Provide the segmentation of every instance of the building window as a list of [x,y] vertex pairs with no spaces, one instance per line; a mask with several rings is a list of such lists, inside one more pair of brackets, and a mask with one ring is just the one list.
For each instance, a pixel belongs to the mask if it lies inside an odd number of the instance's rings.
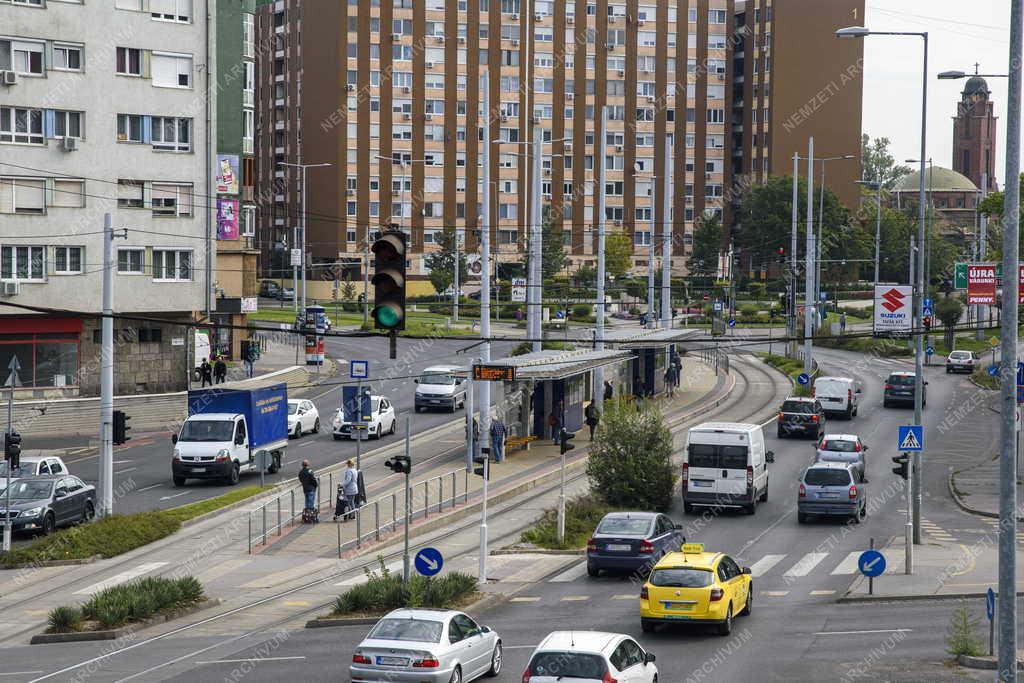
[[164,117],[152,117],[152,145],[154,149],[182,152],[191,152],[191,133],[192,119],[186,118]]
[[81,274],[83,271],[83,247],[55,247],[54,252],[54,272],[57,274]]
[[83,62],[82,53],[84,48],[81,46],[77,46],[58,44],[53,45],[53,69],[57,70],[72,71],[81,71]]
[[9,107],[0,107],[0,142],[28,144],[43,144],[44,140],[43,133],[43,111],[39,109],[33,109]]
[[34,281],[43,281],[45,273],[45,246],[5,246],[0,247],[0,279],[7,280]]
[[[79,327],[76,332],[70,329],[42,334],[35,334],[28,332],[0,334],[0,360],[6,368],[16,357],[21,365],[19,377],[24,387],[65,387],[78,385],[79,339],[80,322],[76,321]],[[57,324],[70,321],[56,319]]]
[[710,9],[709,12],[709,24],[725,24],[726,22],[727,13],[726,10],[716,9]]
[[187,55],[153,53],[151,67],[153,85],[159,87],[184,88],[191,88],[192,82],[192,70],[193,64],[192,57]]
[[118,208],[144,208],[144,182],[136,180],[125,180],[123,179],[118,181]]
[[153,250],[153,279],[159,281],[189,281],[192,277],[192,252],[187,250]]
[[168,216],[172,217],[187,216],[192,215],[191,185],[164,183],[152,183],[151,200],[152,211],[154,216]]
[[81,120],[82,116],[82,112],[66,111],[58,111],[53,112],[54,116],[53,137],[58,138],[82,138],[82,125]]
[[42,75],[44,71],[43,61],[44,43],[35,41],[15,40],[0,40],[0,70],[11,70],[24,75]]
[[144,142],[144,117],[140,115],[117,114],[117,139],[119,142],[140,143]]
[[117,256],[117,272],[120,274],[144,274],[144,250],[133,248],[119,248]]
[[240,230],[241,236],[250,237],[255,236],[256,222],[256,207],[252,206],[246,206],[242,208],[242,222]]
[[151,18],[159,20],[181,22],[188,23],[191,19],[191,0],[150,0],[150,6]]
[[41,178],[12,178],[0,178],[0,213],[45,214],[45,180]]
[[249,13],[243,13],[243,57],[250,58],[255,58],[254,40],[254,15]]
[[142,76],[142,51],[136,48],[118,47],[116,50],[116,70],[117,74],[123,75]]

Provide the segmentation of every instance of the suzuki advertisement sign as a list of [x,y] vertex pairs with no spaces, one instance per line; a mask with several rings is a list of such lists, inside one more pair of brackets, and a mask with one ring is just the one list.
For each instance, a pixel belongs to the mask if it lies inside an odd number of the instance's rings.
[[967,304],[982,304],[993,305],[996,301],[997,273],[995,264],[989,263],[967,264]]
[[877,285],[875,289],[874,304],[874,321],[873,334],[879,336],[909,334],[912,328],[912,287],[908,285]]

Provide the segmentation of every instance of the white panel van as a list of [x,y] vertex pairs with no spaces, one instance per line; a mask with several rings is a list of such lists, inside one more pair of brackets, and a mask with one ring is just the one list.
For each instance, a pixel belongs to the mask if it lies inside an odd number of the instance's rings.
[[693,512],[695,506],[740,507],[751,514],[755,514],[757,502],[767,502],[769,478],[767,464],[774,461],[774,453],[765,450],[765,441],[761,425],[742,423],[709,422],[690,428],[683,457],[681,485],[685,513]]

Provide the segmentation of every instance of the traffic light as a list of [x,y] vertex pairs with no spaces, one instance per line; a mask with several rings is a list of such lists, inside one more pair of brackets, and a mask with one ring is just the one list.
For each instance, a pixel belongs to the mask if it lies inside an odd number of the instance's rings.
[[16,432],[5,433],[4,440],[4,459],[8,462],[10,470],[20,467],[20,460],[22,437]]
[[785,262],[786,258],[785,257],[785,248],[780,246],[777,250],[777,262],[781,264]]
[[406,249],[407,239],[405,233],[398,231],[389,231],[384,233],[373,244],[371,249],[375,255],[374,273],[371,280],[375,288],[375,298],[372,313],[376,328],[391,331],[405,330],[406,282]]
[[113,413],[113,436],[112,440],[114,445],[120,445],[125,443],[131,439],[127,434],[131,429],[127,422],[132,418],[126,415],[123,411],[114,410]]
[[474,464],[479,464],[480,466],[474,468],[474,473],[478,476],[484,477],[489,481],[490,470],[489,466],[490,456],[490,448],[486,447],[480,448],[481,454],[473,458]]
[[411,458],[403,455],[399,455],[385,461],[385,466],[393,472],[400,474],[411,474]]
[[892,468],[893,473],[900,475],[904,480],[908,480],[909,462],[909,456],[907,453],[903,453],[892,457],[892,461],[899,466]]
[[577,435],[573,432],[569,432],[563,428],[560,430],[560,436],[559,440],[560,444],[560,453],[564,455],[567,452],[574,449],[575,445],[569,442]]
[[931,316],[927,315],[923,317],[923,325],[926,332],[930,332],[931,322]]

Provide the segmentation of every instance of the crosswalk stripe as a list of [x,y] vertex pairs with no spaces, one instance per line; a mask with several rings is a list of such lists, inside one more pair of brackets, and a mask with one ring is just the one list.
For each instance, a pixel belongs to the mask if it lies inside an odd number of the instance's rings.
[[831,595],[835,594],[836,590],[812,590],[809,595],[816,596]]
[[784,554],[769,554],[761,558],[752,565],[750,567],[752,576],[756,577],[764,575],[783,559],[787,556]]
[[514,597],[510,599],[510,602],[522,603],[529,602],[536,602],[540,601],[541,597],[533,597],[522,596],[518,597]]
[[573,596],[563,596],[559,601],[565,601],[569,602],[574,601],[585,601],[590,599],[590,596],[584,596],[577,595]]
[[638,596],[634,594],[621,594],[612,596],[612,600],[633,600],[638,599]]
[[805,576],[811,572],[815,566],[828,556],[828,553],[807,553],[792,567],[784,573],[784,576],[793,577],[800,577]]
[[74,595],[91,595],[104,589],[110,587],[124,583],[148,573],[152,572],[168,564],[168,562],[153,562],[139,565],[129,570],[123,572],[85,588],[75,592]]
[[788,595],[789,591],[761,591],[760,595],[764,596],[777,597],[782,597]]
[[586,573],[586,561],[584,560],[557,575],[549,580],[552,582],[571,582],[580,577]]
[[836,568],[831,573],[832,575],[853,574],[857,572],[858,568],[858,559],[861,554],[861,551],[856,551],[848,554]]

